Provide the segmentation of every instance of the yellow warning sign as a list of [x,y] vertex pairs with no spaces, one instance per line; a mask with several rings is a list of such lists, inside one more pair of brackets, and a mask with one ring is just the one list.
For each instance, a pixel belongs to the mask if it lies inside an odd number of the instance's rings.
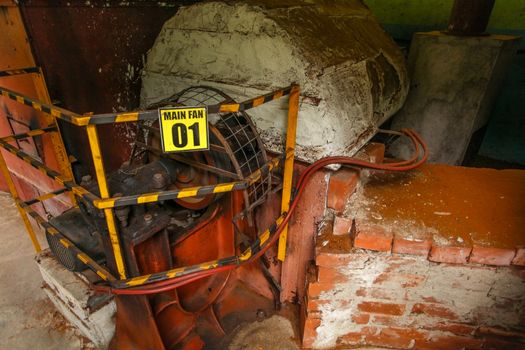
[[185,107],[167,107],[159,109],[159,122],[163,151],[167,153],[170,152],[179,152],[201,150],[205,150],[209,149],[209,133],[207,113],[206,107]]

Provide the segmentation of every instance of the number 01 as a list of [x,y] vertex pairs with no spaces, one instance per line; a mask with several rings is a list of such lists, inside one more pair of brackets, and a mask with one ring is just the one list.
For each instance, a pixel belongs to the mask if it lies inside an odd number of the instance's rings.
[[200,146],[199,122],[197,122],[188,127],[184,124],[180,123],[176,123],[172,125],[173,144],[178,148],[182,148],[187,146],[188,142],[188,129],[192,131],[193,139],[193,146]]

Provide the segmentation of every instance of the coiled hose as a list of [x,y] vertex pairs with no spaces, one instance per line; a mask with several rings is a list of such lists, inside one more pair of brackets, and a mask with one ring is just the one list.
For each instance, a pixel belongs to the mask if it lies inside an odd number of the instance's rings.
[[[417,168],[427,160],[428,156],[428,150],[426,145],[419,135],[415,131],[408,129],[404,129],[399,132],[395,131],[379,130],[380,133],[390,134],[409,137],[414,147],[414,153],[408,160],[382,164],[373,163],[350,157],[338,156],[324,158],[317,161],[312,164],[305,169],[298,180],[290,205],[289,212],[285,214],[284,218],[273,236],[269,240],[267,245],[247,260],[236,264],[221,266],[215,268],[165,280],[131,288],[113,288],[106,286],[98,285],[92,286],[96,292],[109,293],[117,295],[143,295],[154,294],[168,291],[218,273],[234,269],[238,267],[252,262],[257,259],[269,249],[272,245],[276,243],[283,229],[287,225],[297,206],[302,195],[306,185],[313,174],[320,169],[329,165],[336,164],[371,169],[387,171],[394,171],[398,172],[411,170]],[[421,149],[424,153],[420,156]]]

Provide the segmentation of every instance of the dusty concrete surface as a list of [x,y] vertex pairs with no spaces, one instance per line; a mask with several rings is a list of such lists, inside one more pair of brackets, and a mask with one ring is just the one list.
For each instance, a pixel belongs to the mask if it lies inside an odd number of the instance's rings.
[[228,348],[230,350],[256,349],[261,350],[281,349],[284,350],[299,350],[300,347],[295,339],[294,328],[289,320],[281,316],[275,315],[261,322],[255,322],[247,325],[241,328],[234,337]]
[[386,230],[404,238],[425,239],[433,238],[437,245],[454,245],[460,243],[466,246],[478,246],[509,249],[525,246],[523,231],[525,219],[525,170],[501,170],[459,167],[436,164],[427,164],[414,171],[405,173],[376,173],[363,180],[363,187],[357,191],[349,208],[349,215],[357,221],[364,221],[382,227]]
[[[31,349],[46,350],[82,350],[95,349],[90,342],[81,337],[77,330],[70,326],[54,307],[41,289],[42,281],[37,265],[34,260],[34,252],[17,210],[10,196],[4,193],[0,193],[0,231],[2,235],[2,243],[0,249],[0,349],[21,350]],[[46,240],[41,239],[42,244]]]

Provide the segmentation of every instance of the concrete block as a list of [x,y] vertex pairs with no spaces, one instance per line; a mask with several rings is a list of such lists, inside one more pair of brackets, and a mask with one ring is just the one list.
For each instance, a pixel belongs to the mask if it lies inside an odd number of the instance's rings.
[[[428,144],[430,152],[429,161],[456,165],[461,164],[473,133],[485,125],[506,72],[518,48],[519,40],[518,36],[495,35],[468,37],[451,36],[439,32],[415,33],[411,46],[409,57],[409,74],[411,81],[410,90],[405,105],[393,119],[392,128],[397,129],[409,127],[417,130]],[[395,146],[396,156],[405,157],[412,152],[410,144],[399,141]]]
[[43,288],[46,294],[64,317],[76,327],[78,328],[83,335],[89,339],[100,349],[107,349],[115,331],[115,324],[114,315],[116,311],[116,306],[113,298],[105,295],[96,295],[89,289],[89,285],[85,278],[78,274],[65,269],[52,255],[49,250],[45,250],[37,256],[36,260],[44,281]]

